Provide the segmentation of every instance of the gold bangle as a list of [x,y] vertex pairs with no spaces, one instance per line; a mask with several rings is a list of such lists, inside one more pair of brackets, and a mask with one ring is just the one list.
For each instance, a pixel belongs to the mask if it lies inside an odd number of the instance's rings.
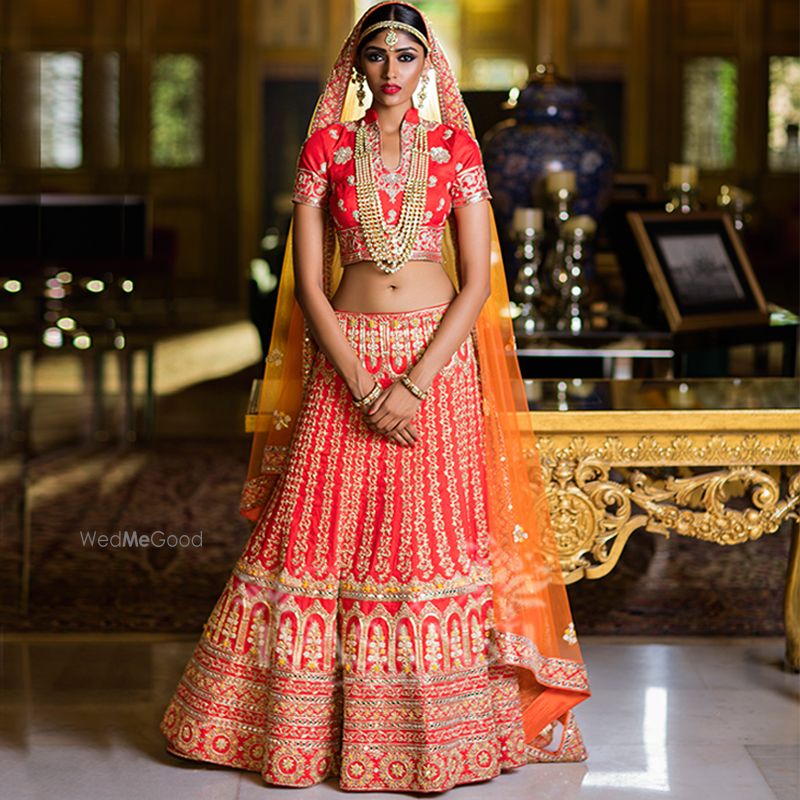
[[413,395],[419,399],[424,400],[427,396],[429,390],[422,391],[409,377],[407,374],[403,374],[400,379]]
[[375,381],[373,388],[363,397],[354,401],[354,405],[358,408],[362,408],[372,403],[380,395],[381,387],[379,383]]

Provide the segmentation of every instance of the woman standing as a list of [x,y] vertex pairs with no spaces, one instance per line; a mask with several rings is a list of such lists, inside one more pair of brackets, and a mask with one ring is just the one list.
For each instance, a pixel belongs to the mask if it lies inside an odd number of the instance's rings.
[[435,791],[496,776],[500,771],[533,762],[583,760],[587,756],[571,709],[591,693],[568,607],[508,315],[508,298],[483,165],[471,122],[445,55],[424,16],[410,3],[383,2],[366,11],[344,44],[316,109],[298,161],[294,194],[295,207],[241,513],[254,523],[252,535],[204,629],[161,723],[170,753],[260,772],[268,783],[306,787],[339,773],[342,789]]

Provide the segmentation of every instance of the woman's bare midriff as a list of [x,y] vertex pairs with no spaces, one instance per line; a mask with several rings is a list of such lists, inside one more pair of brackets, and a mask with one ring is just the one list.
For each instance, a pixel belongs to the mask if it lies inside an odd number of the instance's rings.
[[331,300],[333,309],[371,313],[379,313],[416,310],[449,302],[457,293],[441,263],[428,261],[407,261],[400,270],[392,274],[383,273],[372,261],[362,261],[344,266],[342,278]]

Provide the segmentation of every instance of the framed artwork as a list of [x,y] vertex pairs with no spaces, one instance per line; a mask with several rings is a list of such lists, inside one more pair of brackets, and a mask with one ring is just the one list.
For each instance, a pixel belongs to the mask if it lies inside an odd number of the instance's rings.
[[626,216],[672,331],[696,330],[743,325],[767,324],[769,315],[764,298],[738,234],[729,215],[722,212],[710,211],[676,214],[659,211],[629,211]]

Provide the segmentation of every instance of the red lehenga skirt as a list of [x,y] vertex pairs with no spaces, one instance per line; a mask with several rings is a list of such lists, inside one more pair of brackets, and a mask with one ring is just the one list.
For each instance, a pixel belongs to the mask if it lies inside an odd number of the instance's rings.
[[[493,607],[486,508],[487,487],[480,385],[474,342],[470,335],[437,376],[414,421],[420,438],[409,448],[369,431],[345,384],[321,351],[316,355],[290,447],[287,463],[208,621],[161,722],[170,753],[259,772],[269,784],[310,786],[338,773],[342,790],[440,791],[457,784],[485,780],[527,762],[515,667],[495,662],[490,645]],[[384,387],[410,368],[426,347],[449,303],[411,311],[382,313],[335,311],[348,341]]]

